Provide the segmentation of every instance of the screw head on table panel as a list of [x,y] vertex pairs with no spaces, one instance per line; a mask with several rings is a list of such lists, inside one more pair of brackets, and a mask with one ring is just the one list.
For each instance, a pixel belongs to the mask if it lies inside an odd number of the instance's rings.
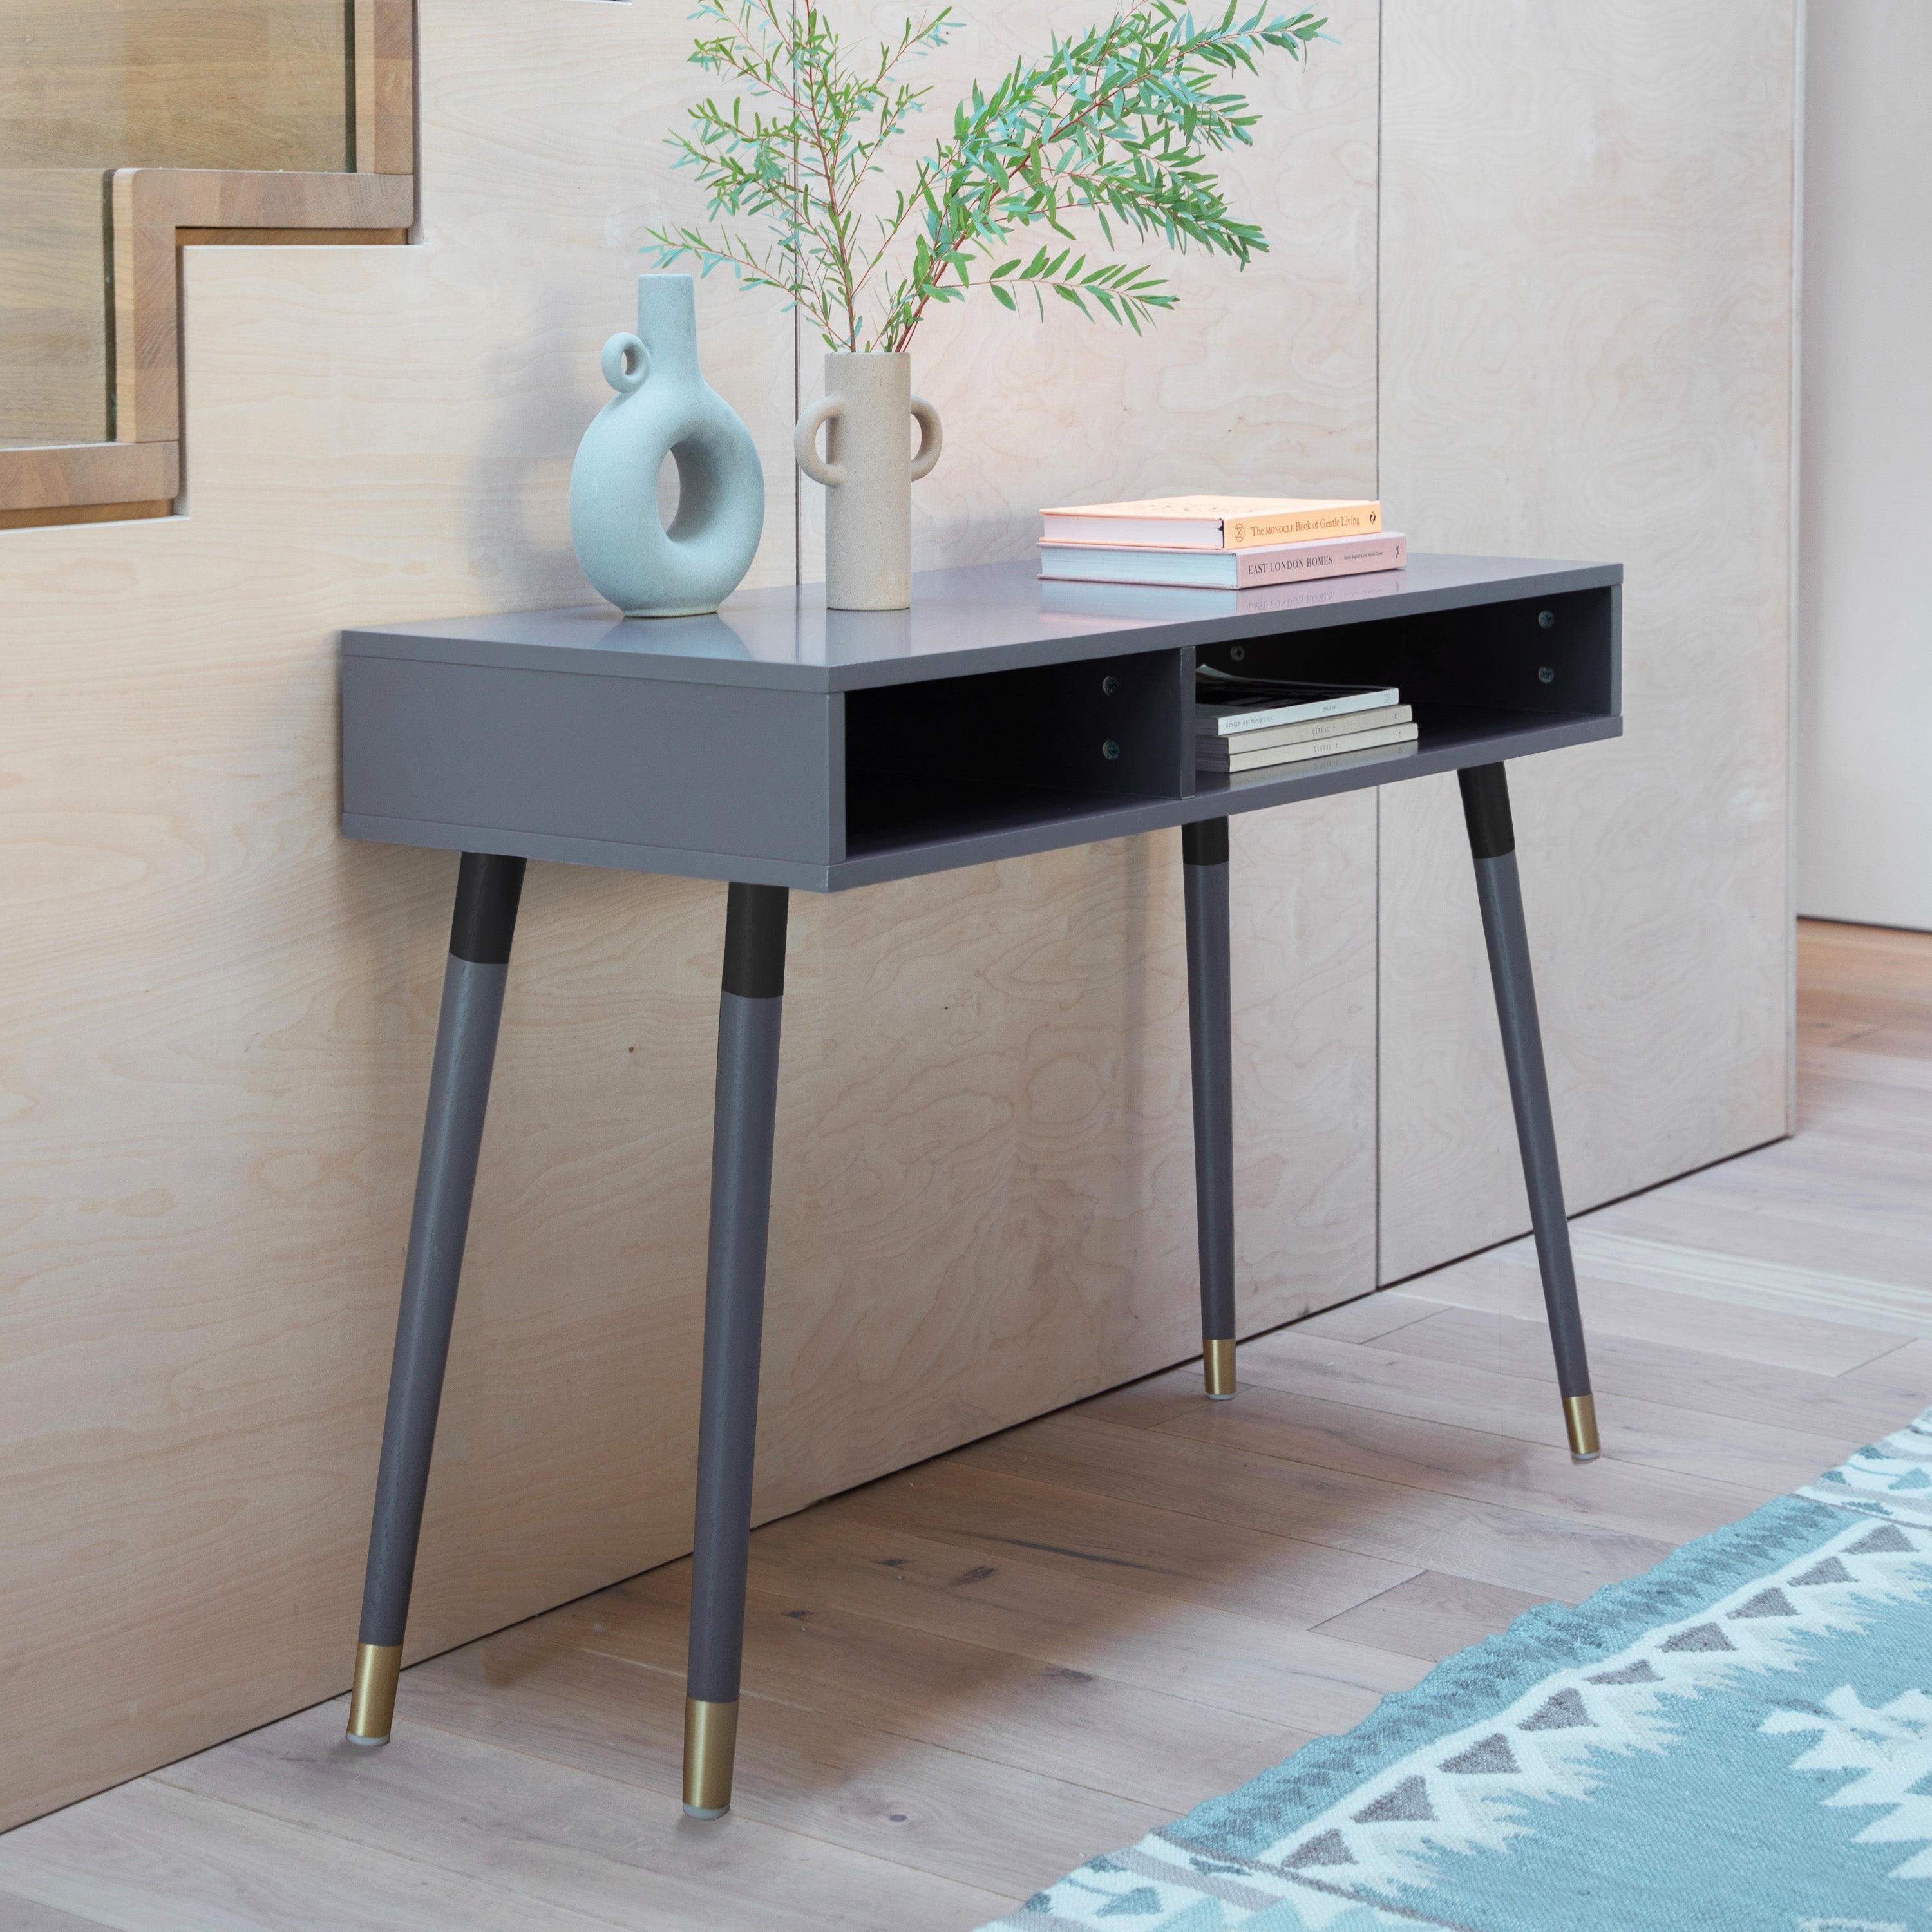
[[1120,687],[1118,676],[1110,674],[1102,676],[1102,688],[1104,694],[1109,696],[1118,694]]
[[1243,661],[1245,657],[1245,646],[1238,644],[1231,647],[1229,652],[1230,659],[1235,662]]
[[1538,674],[1539,681],[1545,686],[1554,682],[1556,674],[1552,667],[1546,665],[1540,668]]
[[1116,741],[1110,740],[1104,741],[1101,748],[1103,757],[1109,760],[1117,760],[1120,755],[1120,747]]
[[1555,614],[1550,610],[1546,609],[1539,612],[1538,621],[1540,627],[1546,629],[1552,628],[1556,622]]

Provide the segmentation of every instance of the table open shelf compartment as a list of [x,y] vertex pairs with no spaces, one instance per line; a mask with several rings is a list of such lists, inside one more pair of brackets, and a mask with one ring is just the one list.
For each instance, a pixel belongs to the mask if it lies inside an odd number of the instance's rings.
[[845,851],[854,858],[1090,814],[1110,807],[1181,796],[1192,724],[1190,653],[1169,647],[1043,666],[857,689],[844,696]]
[[[1566,720],[1613,717],[1618,710],[1614,586],[1462,610],[1451,610],[1258,638],[1201,647],[1198,660],[1235,674],[1394,686],[1412,708],[1419,731],[1415,753],[1496,740]],[[1196,792],[1233,788],[1296,770],[1292,764],[1229,778],[1202,774]],[[1397,764],[1411,752],[1404,746],[1353,755]]]

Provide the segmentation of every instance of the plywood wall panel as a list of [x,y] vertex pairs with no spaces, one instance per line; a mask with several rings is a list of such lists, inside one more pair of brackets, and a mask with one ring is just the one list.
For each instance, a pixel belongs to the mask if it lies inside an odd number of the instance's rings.
[[[1381,487],[1388,516],[1419,548],[1620,560],[1626,564],[1624,740],[1512,768],[1522,873],[1563,1159],[1573,1207],[1614,1197],[1784,1132],[1790,1016],[1786,847],[1793,5],[1538,9],[1490,0],[1436,8],[1391,0],[1384,24]],[[1454,786],[1435,779],[1384,794],[1382,824],[1382,1277],[1393,1280],[1528,1225]]]
[[[643,226],[697,208],[658,141],[703,77],[685,67],[682,10],[548,0],[423,0],[420,240],[411,248],[196,248],[184,262],[188,514],[140,524],[0,532],[0,1673],[14,1748],[0,1754],[0,1821],[27,1816],[342,1688],[346,1677],[454,868],[448,856],[344,842],[337,832],[336,633],[345,624],[588,598],[568,548],[564,495],[574,442],[604,397],[597,350],[632,319]],[[1197,1331],[1177,839],[1170,836],[796,904],[784,1057],[761,1510],[776,1511],[1190,1352]],[[438,1648],[676,1553],[688,1540],[722,892],[699,884],[536,866],[527,888],[430,1502],[410,1652]],[[1372,1279],[1373,805],[1359,799],[1272,814],[1238,835],[1234,910],[1244,1327],[1364,1291]],[[779,304],[713,278],[699,297],[704,366],[758,439],[772,488],[754,583],[790,578],[794,342]],[[1322,244],[1298,269],[1351,302],[1359,256]],[[1365,465],[1369,404],[1333,404]]]

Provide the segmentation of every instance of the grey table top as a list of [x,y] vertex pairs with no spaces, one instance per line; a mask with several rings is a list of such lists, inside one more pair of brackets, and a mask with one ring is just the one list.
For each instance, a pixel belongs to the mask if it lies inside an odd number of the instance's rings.
[[713,616],[626,620],[607,604],[358,628],[344,633],[344,652],[524,669],[582,670],[604,675],[829,693],[1078,659],[1130,650],[1168,648],[1448,610],[1621,584],[1620,564],[1412,554],[1406,569],[1242,592],[1042,581],[1032,560],[916,574],[910,609],[890,612],[828,610],[822,585],[740,591]]

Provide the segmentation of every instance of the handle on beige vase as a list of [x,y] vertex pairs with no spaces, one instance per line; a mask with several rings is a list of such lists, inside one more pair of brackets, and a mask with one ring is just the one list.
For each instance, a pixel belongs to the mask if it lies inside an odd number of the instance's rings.
[[916,482],[928,475],[938,463],[943,445],[943,426],[937,408],[926,399],[914,394],[910,399],[910,415],[921,426],[921,442],[910,464],[910,479]]
[[845,465],[829,462],[819,454],[818,435],[824,424],[844,413],[845,398],[836,394],[824,397],[801,417],[794,431],[794,452],[798,465],[807,476],[828,488],[842,487],[848,479]]

